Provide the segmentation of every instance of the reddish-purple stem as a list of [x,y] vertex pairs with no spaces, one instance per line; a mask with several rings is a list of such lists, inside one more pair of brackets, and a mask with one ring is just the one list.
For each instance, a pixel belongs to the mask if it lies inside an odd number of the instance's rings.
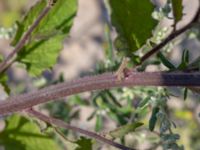
[[126,78],[122,80],[117,80],[116,74],[108,73],[104,74],[95,76],[86,77],[73,81],[50,86],[37,91],[32,92],[16,96],[9,97],[7,100],[0,102],[0,115],[5,115],[9,114],[26,109],[39,104],[47,102],[51,100],[55,100],[67,96],[77,94],[82,92],[98,90],[113,88],[118,87],[144,86],[194,86],[200,86],[200,73],[195,73],[173,72],[169,73],[165,72],[130,72]]
[[135,150],[132,148],[130,148],[120,144],[108,139],[93,132],[89,131],[76,127],[70,125],[61,120],[50,117],[47,116],[39,112],[32,109],[29,109],[25,111],[27,112],[33,116],[47,123],[52,125],[56,125],[57,127],[62,128],[69,130],[71,130],[90,137],[100,141],[106,143],[119,149],[126,150]]

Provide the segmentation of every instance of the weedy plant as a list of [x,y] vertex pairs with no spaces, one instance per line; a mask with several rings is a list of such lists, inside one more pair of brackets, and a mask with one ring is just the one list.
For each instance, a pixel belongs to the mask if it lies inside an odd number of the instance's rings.
[[[176,40],[181,33],[186,36],[178,40],[195,39],[199,40],[200,12],[200,2],[195,14],[189,23],[179,29],[177,25],[183,18],[183,0],[167,0],[163,7],[156,6],[149,0],[105,0],[104,2],[109,19],[105,24],[105,39],[103,49],[104,49],[105,59],[96,65],[93,72],[75,80],[66,82],[62,76],[56,81],[38,82],[45,78],[43,72],[52,68],[56,63],[59,53],[62,50],[64,38],[69,37],[69,32],[71,28],[78,9],[78,0],[39,0],[26,14],[21,20],[16,22],[13,28],[0,27],[0,38],[12,39],[11,44],[14,48],[6,57],[2,55],[0,67],[0,81],[9,97],[0,102],[0,115],[5,124],[5,126],[0,133],[0,144],[6,150],[53,150],[65,149],[86,150],[106,148],[109,149],[116,148],[125,150],[144,149],[158,149],[156,148],[179,150],[186,148],[197,149],[200,147],[199,125],[198,118],[194,117],[195,112],[190,108],[182,110],[176,110],[167,105],[174,95],[172,90],[167,87],[180,87],[185,101],[187,99],[188,91],[199,93],[200,79],[200,55],[195,61],[190,61],[189,53],[192,51],[183,47],[181,61],[178,65],[173,63],[170,56],[175,50]],[[32,82],[38,90],[25,92],[13,95],[11,90],[12,80],[9,80],[9,70],[13,63],[21,64],[16,67],[24,67],[30,76]],[[95,132],[71,125],[74,120],[79,120],[81,107],[92,108],[92,111],[87,120],[95,120],[94,127]],[[173,24],[167,27],[161,27],[159,23],[166,18],[171,19]],[[156,67],[157,72],[147,72],[147,68],[152,65]],[[111,122],[115,126],[109,131],[105,130],[107,125]],[[90,92],[90,96],[85,98],[78,94],[84,92]],[[182,127],[179,125],[182,120],[188,128],[183,131]],[[114,40],[110,33],[115,31],[117,36]],[[49,115],[40,112],[47,109]],[[41,104],[36,111],[34,106]],[[121,62],[127,58],[129,62]],[[181,138],[190,139],[185,141]],[[200,105],[196,101],[195,105]]]

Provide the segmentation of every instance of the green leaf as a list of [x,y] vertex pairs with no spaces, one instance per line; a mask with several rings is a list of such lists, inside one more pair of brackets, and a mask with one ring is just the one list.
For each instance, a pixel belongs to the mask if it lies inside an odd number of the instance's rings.
[[143,46],[146,42],[148,38],[152,37],[152,31],[155,27],[157,23],[158,22],[154,20],[151,15],[154,9],[154,7],[152,3],[148,0],[142,0],[144,1],[138,0],[109,0],[109,2],[111,10],[111,16],[112,22],[116,29],[119,35],[118,36],[116,44],[117,43],[118,43],[116,47],[117,49],[122,51],[126,56],[131,57],[132,57],[133,52],[137,50]]
[[[76,14],[77,6],[77,0],[58,0],[47,15],[46,15],[32,33],[28,43],[24,46],[18,55],[17,59],[18,61],[26,64],[29,73],[34,76],[40,75],[44,70],[52,67],[56,62],[59,52],[62,48],[62,43],[64,39],[68,34],[73,22],[73,19]],[[33,23],[37,17],[46,6],[46,0],[42,0],[38,3],[33,7],[32,7],[26,16],[23,21],[18,23],[18,30],[12,44],[16,45],[22,37],[21,33],[27,31],[28,29]]]
[[25,117],[21,117],[18,115],[13,115],[6,120],[6,126],[4,130],[0,134],[0,145],[3,145],[5,149],[6,150],[49,150],[56,149],[54,150],[59,150],[59,148],[57,144],[48,136],[41,133],[40,130],[36,124],[31,122],[27,119]]
[[7,74],[3,73],[0,75],[0,83],[4,88],[4,89],[7,94],[10,94],[10,89],[7,83],[8,79],[8,78]]
[[186,88],[184,88],[184,100],[186,100],[188,95],[188,89]]
[[97,131],[97,132],[101,130],[103,126],[103,119],[102,115],[99,115],[99,113],[96,117],[95,131]]
[[148,104],[150,98],[148,97],[146,98],[144,98],[144,99],[140,101],[139,106],[141,108],[145,106],[147,104]]
[[183,13],[183,9],[182,0],[171,0],[172,2],[172,6],[174,18],[174,25],[178,24],[176,23],[178,22],[182,19]]
[[186,69],[189,63],[189,50],[185,49],[184,50],[182,54],[182,60],[179,66],[178,65],[178,69],[182,70]]
[[[7,74],[3,73],[1,73],[0,76],[0,84],[4,87],[5,93],[6,91],[9,95],[10,92],[10,89],[7,84],[8,78]],[[3,56],[1,54],[0,56],[0,62],[4,61],[3,60]]]
[[158,56],[163,64],[164,65],[171,70],[175,70],[176,68],[164,55],[160,52],[159,51]]
[[78,150],[92,150],[92,143],[91,139],[88,139],[84,137],[82,137],[77,141],[74,143],[78,144],[79,147],[75,149]]
[[157,120],[157,114],[159,111],[159,107],[154,107],[156,108],[153,108],[152,114],[150,119],[149,122],[149,127],[150,131],[153,131],[155,127]]
[[134,132],[136,128],[137,128],[143,125],[143,123],[139,122],[133,122],[135,123],[128,124],[120,127],[114,130],[109,133],[113,138],[120,138],[131,132]]
[[64,37],[63,35],[59,35],[52,38],[51,38],[47,40],[42,40],[34,42],[31,43],[26,45],[19,53],[17,60],[22,63],[26,64],[27,68],[28,72],[29,70],[30,75],[35,76],[39,75],[44,70],[50,67],[55,64],[60,50],[61,50],[63,46],[62,47],[61,41],[62,41]]
[[27,31],[30,26],[39,15],[41,11],[45,8],[46,4],[45,0],[41,0],[32,7],[22,21],[17,21],[16,24],[18,28],[14,38],[12,42],[11,41],[12,46],[15,46],[19,41],[23,35],[25,31]]

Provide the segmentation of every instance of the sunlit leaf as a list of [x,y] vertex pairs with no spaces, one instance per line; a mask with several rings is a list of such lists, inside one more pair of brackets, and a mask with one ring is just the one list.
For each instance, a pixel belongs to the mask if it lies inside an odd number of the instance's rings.
[[111,10],[111,16],[112,22],[116,29],[119,35],[118,36],[116,44],[115,44],[117,49],[121,50],[125,55],[129,57],[133,57],[133,52],[137,50],[143,46],[146,42],[148,38],[152,37],[152,31],[155,27],[157,23],[151,16],[154,9],[154,7],[152,3],[148,0],[142,0],[144,1],[138,0],[109,0],[109,2]]
[[[17,60],[25,64],[29,73],[34,76],[40,75],[43,71],[50,68],[55,64],[60,51],[62,48],[64,39],[68,34],[73,22],[73,19],[76,14],[77,6],[77,0],[58,0],[52,8],[49,13],[45,16],[37,27],[36,27],[26,45],[22,49],[18,55]],[[33,7],[30,10],[22,22],[18,22],[18,30],[12,44],[15,45],[21,38],[23,34],[22,33],[27,31],[30,26],[41,12],[47,4],[46,5],[46,0],[41,0]]]
[[6,126],[4,130],[0,133],[0,144],[4,146],[5,150],[50,150],[55,149],[53,150],[58,150],[60,149],[54,140],[53,140],[48,136],[44,134],[41,133],[39,128],[35,123],[31,122],[27,119],[18,115],[13,115],[6,120]]

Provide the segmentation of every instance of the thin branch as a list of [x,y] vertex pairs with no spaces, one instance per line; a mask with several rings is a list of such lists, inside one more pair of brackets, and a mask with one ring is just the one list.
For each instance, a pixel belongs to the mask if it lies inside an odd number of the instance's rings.
[[12,51],[0,65],[0,73],[4,72],[11,64],[12,63],[14,62],[10,60],[15,56],[13,55],[17,54],[26,43],[26,41],[27,41],[31,34],[41,21],[47,14],[50,10],[52,6],[50,5],[50,1],[47,5],[42,11],[37,18],[33,23],[28,30],[17,44],[13,51]]
[[122,80],[118,80],[116,76],[112,73],[107,73],[100,75],[81,78],[71,82],[61,83],[44,88],[40,90],[24,94],[10,97],[5,100],[0,102],[0,115],[5,115],[9,114],[26,109],[39,104],[65,97],[71,95],[77,94],[82,92],[98,90],[113,88],[117,87],[150,86],[191,86],[195,87],[196,86],[200,86],[200,73],[198,72],[189,73],[177,72],[169,72],[171,73],[163,72],[128,72],[126,78]]
[[32,109],[29,109],[25,111],[27,112],[31,115],[49,124],[54,125],[55,125],[60,128],[64,128],[65,129],[74,131],[87,136],[95,139],[105,143],[109,145],[113,146],[119,149],[126,150],[136,150],[132,148],[130,148],[125,146],[108,139],[93,132],[89,131],[76,127],[70,125],[61,120],[50,117],[47,116],[39,112]]
[[[191,22],[187,24],[187,25],[180,29],[171,33],[168,37],[159,44],[157,45],[144,55],[141,59],[141,61],[139,65],[143,63],[145,61],[150,57],[159,51],[167,44],[178,36],[183,33],[189,29],[196,23],[199,21],[200,13],[200,4],[199,5],[199,6],[195,16],[194,17],[191,21]],[[200,3],[200,0],[199,2]]]

